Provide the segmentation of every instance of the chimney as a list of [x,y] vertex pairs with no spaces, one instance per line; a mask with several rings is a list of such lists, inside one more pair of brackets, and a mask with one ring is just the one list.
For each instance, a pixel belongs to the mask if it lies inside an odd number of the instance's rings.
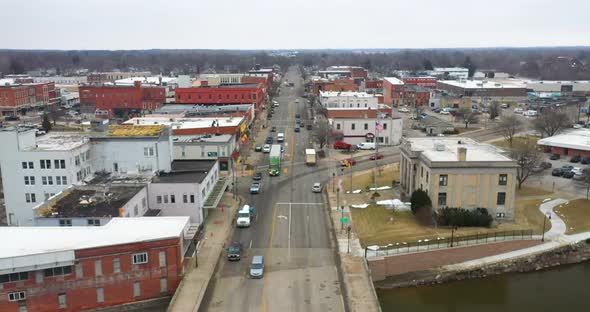
[[458,157],[458,161],[466,161],[466,157],[467,149],[466,147],[458,147],[457,152]]

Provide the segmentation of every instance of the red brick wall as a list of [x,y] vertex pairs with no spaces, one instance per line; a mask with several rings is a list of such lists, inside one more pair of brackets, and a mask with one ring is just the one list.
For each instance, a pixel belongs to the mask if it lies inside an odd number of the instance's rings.
[[[165,296],[172,295],[180,283],[182,276],[182,258],[180,242],[178,238],[162,240],[75,251],[78,264],[83,266],[83,277],[77,278],[75,265],[72,269],[72,274],[55,277],[44,277],[42,284],[36,284],[34,271],[29,273],[29,278],[26,282],[10,283],[5,283],[0,291],[0,311],[17,311],[18,304],[8,301],[7,293],[25,290],[27,294],[26,304],[29,311],[79,311],[83,309],[92,309]],[[148,264],[132,265],[132,254],[141,252],[148,252]],[[59,309],[58,300],[58,294],[66,293],[67,309]],[[166,267],[160,269],[159,262],[159,251],[166,251]],[[120,258],[121,273],[113,273],[113,258]],[[167,278],[168,290],[165,294],[160,292],[160,278]],[[141,296],[133,298],[133,288],[134,282],[140,282]],[[95,260],[100,260],[102,264],[102,276],[95,276]],[[97,303],[97,288],[104,288],[104,303]]]
[[[126,109],[149,110],[154,110],[161,106],[165,103],[165,87],[151,87],[143,88],[138,85],[136,86],[80,86],[79,88],[81,109],[85,112],[93,112],[97,109],[113,111],[115,109]],[[152,105],[151,109],[149,106],[150,102]]]
[[406,84],[413,85],[417,85],[429,88],[436,88],[436,78],[432,77],[433,78],[423,77],[408,77],[400,79]]
[[585,156],[590,157],[590,151],[579,150],[573,149],[568,149],[566,155],[566,149],[558,147],[550,147],[550,153],[554,154],[558,154],[563,156],[567,156],[571,157],[579,155],[584,157]]
[[403,85],[394,85],[389,82],[390,81],[384,80],[383,84],[383,88],[384,104],[386,104],[399,105],[404,93],[404,89]]
[[358,88],[353,79],[349,78],[347,79],[336,79],[328,81],[318,81],[314,82],[313,87],[313,91],[315,95],[319,95],[319,91],[358,91]]
[[256,103],[256,107],[259,109],[264,101],[263,85],[259,84],[258,86],[245,88],[246,87],[225,87],[221,88],[213,87],[202,87],[180,88],[176,88],[176,102],[181,104],[185,103],[190,104],[198,103],[203,104],[214,104],[221,103],[228,104],[251,103]]

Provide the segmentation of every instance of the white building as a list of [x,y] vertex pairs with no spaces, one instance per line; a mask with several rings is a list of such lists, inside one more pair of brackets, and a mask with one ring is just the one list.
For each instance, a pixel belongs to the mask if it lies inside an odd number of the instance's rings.
[[376,142],[380,145],[397,145],[401,143],[402,129],[402,118],[392,118],[391,115],[382,113],[376,110],[356,109],[328,109],[328,117],[333,131],[342,133],[344,142],[351,144],[357,144],[363,142]]
[[60,103],[62,106],[71,107],[75,106],[80,104],[80,99],[79,92],[72,92],[62,88],[60,92]]
[[0,166],[2,174],[7,220],[9,225],[33,225],[33,207],[73,184],[79,184],[86,178],[92,175],[89,138],[80,134],[52,133],[36,137],[36,129],[22,128],[5,128],[0,130]]
[[569,93],[573,92],[582,93],[590,93],[590,81],[530,81],[526,83],[526,87],[534,92],[542,92]]
[[169,128],[162,126],[111,126],[107,132],[93,132],[91,139],[92,144],[91,153],[94,171],[103,171],[111,173],[114,175],[125,174],[135,174],[152,175],[157,172],[163,171],[167,172],[171,170],[172,154],[172,143],[169,134]]
[[336,91],[328,91],[324,92],[320,91],[320,102],[323,107],[328,108],[340,108],[373,109],[378,109],[378,99],[374,94],[370,94],[365,92],[354,92],[344,91],[340,92]]
[[76,86],[80,84],[86,84],[87,82],[87,77],[85,76],[74,76],[70,77],[60,76],[52,76],[50,77],[33,77],[33,82],[36,83],[46,83],[53,82],[57,85],[74,85]]
[[220,173],[229,174],[232,166],[231,161],[231,157],[237,146],[235,136],[230,134],[212,135],[209,134],[205,135],[183,136],[177,136],[173,137],[173,160],[219,160]]
[[245,74],[241,73],[236,73],[234,74],[202,74],[198,76],[197,80],[206,80],[210,86],[217,86],[221,84],[240,84]]
[[438,76],[443,77],[447,73],[449,78],[454,79],[465,79],[469,78],[469,71],[467,68],[457,67],[435,67],[433,71],[430,74],[434,76]]

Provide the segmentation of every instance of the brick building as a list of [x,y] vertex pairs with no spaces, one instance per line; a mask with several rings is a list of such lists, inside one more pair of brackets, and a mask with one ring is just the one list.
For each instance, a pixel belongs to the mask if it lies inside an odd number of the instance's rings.
[[109,82],[113,82],[116,80],[124,79],[134,77],[148,77],[152,75],[151,72],[97,72],[95,73],[91,73],[87,75],[87,82],[90,84],[96,84],[100,85]]
[[24,80],[17,81],[12,79],[0,79],[0,111],[4,116],[9,115],[16,116],[20,110],[30,110],[35,109],[40,110],[49,109],[59,101],[55,87],[55,83],[51,82],[45,83],[20,83]]
[[334,79],[318,78],[312,79],[312,87],[314,95],[319,96],[320,92],[331,91],[358,91],[358,87],[355,82],[352,78]]
[[118,110],[126,111],[129,113],[155,110],[162,106],[166,101],[166,88],[152,86],[146,87],[142,86],[141,82],[136,82],[131,86],[105,85],[85,85],[79,87],[80,103],[81,112],[86,113],[94,113],[97,111],[106,111],[110,116]]
[[200,87],[182,88],[176,88],[176,103],[187,104],[232,104],[255,103],[258,111],[262,108],[265,98],[265,89],[263,83],[244,83],[240,84],[223,84],[214,87],[205,85]]
[[427,88],[431,88],[432,89],[436,88],[436,83],[437,81],[435,77],[424,76],[422,77],[403,77],[401,80],[403,81],[405,85],[415,85]]
[[404,82],[398,78],[392,77],[385,77],[383,83],[383,88],[384,104],[388,104],[396,106],[400,104],[402,100],[404,92]]
[[456,96],[479,97],[486,97],[492,99],[521,100],[526,98],[527,94],[527,87],[523,84],[516,82],[507,82],[468,80],[444,80],[437,82],[437,89],[444,91]]
[[13,238],[4,241],[0,254],[0,311],[77,311],[100,308],[170,296],[174,293],[182,278],[184,255],[191,245],[193,237],[188,234],[189,224],[189,217],[147,217],[143,218],[115,218],[105,226],[73,227],[69,226],[57,227],[0,227],[0,236]]
[[404,85],[404,92],[403,101],[402,101],[404,105],[409,105],[428,106],[430,99],[430,94],[431,90],[421,86],[417,85]]
[[586,157],[590,157],[590,129],[573,129],[566,132],[538,140],[537,144],[543,148],[545,152],[560,155],[566,157],[572,157],[577,156]]

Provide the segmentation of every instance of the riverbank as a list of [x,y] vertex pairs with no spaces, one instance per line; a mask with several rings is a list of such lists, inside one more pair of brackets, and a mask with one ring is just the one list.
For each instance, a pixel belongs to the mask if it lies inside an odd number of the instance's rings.
[[590,245],[586,240],[578,243],[555,248],[551,250],[529,255],[514,259],[506,260],[495,263],[467,269],[460,269],[455,266],[448,266],[435,269],[411,272],[388,277],[381,281],[374,282],[374,286],[379,289],[411,287],[439,284],[448,282],[479,278],[513,272],[526,272],[537,271],[562,265],[580,263],[590,260]]

